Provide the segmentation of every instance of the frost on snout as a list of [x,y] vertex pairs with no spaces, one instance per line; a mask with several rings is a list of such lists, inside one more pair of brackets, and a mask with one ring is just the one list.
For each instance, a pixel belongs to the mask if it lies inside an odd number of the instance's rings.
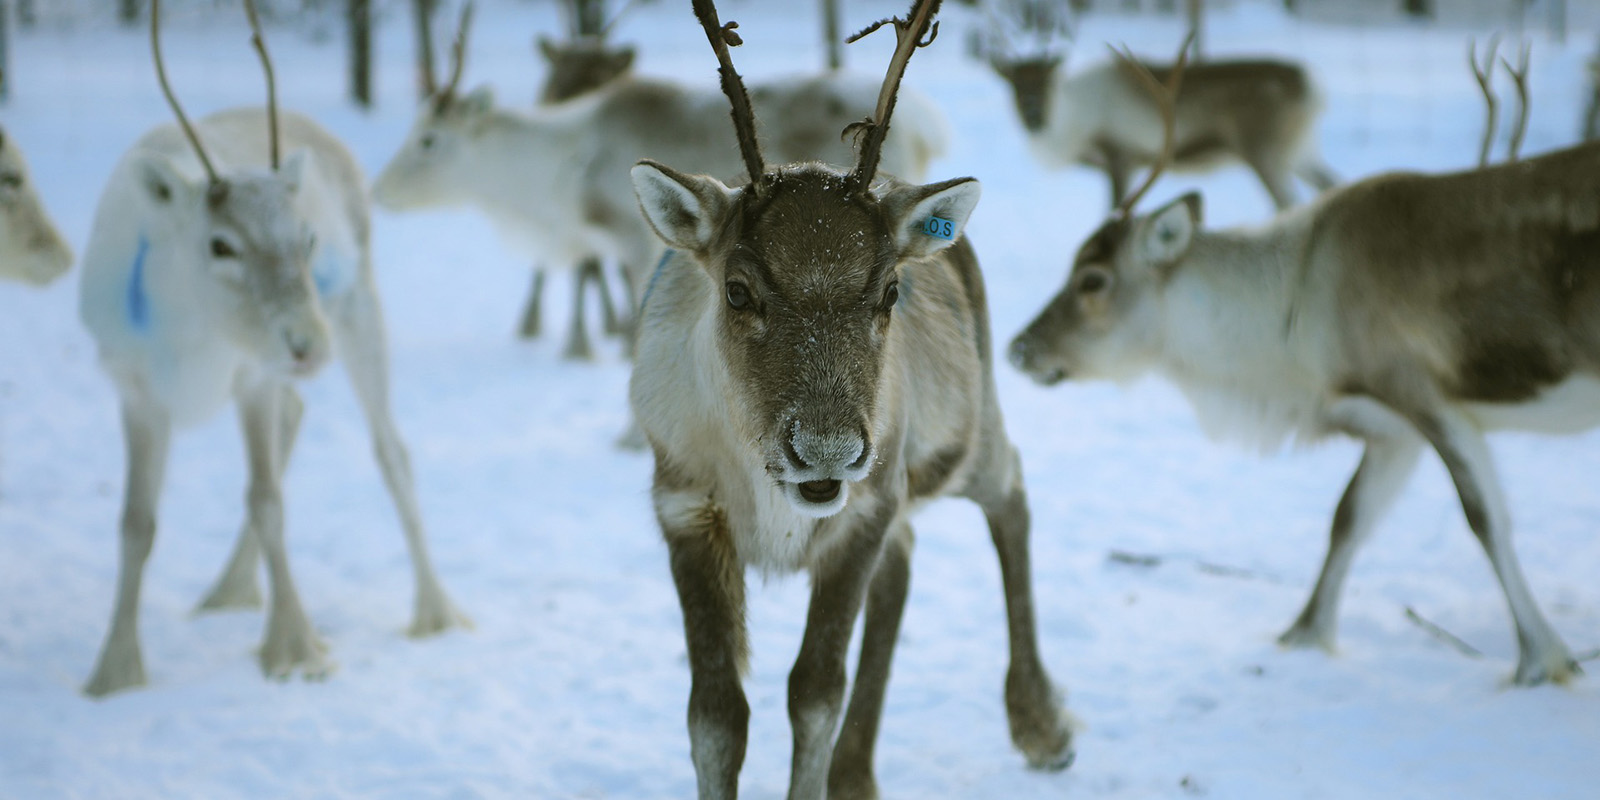
[[769,474],[777,480],[787,499],[800,513],[817,518],[828,517],[842,510],[848,499],[850,483],[862,480],[870,474],[874,453],[864,425],[858,425],[854,429],[831,427],[824,429],[803,424],[799,418],[792,418],[775,438],[776,452],[769,454]]

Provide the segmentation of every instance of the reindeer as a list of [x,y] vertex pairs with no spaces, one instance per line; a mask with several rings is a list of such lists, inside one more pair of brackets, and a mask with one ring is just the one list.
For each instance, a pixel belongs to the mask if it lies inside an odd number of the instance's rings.
[[[1178,102],[1175,151],[1170,163],[1173,169],[1204,171],[1229,163],[1243,163],[1257,175],[1280,211],[1295,204],[1294,175],[1323,192],[1338,181],[1316,153],[1314,126],[1323,100],[1303,66],[1281,60],[1253,59],[1189,63]],[[1143,69],[1163,79],[1173,68],[1117,58],[1067,76],[1063,56],[1049,53],[1022,58],[1012,53],[997,25],[991,44],[982,50],[994,70],[1012,86],[1016,108],[1035,158],[1051,169],[1080,164],[1102,169],[1109,178],[1112,208],[1124,202],[1132,171],[1154,163],[1161,149],[1159,110],[1143,90],[1137,70]]]
[[406,452],[389,413],[385,330],[371,263],[368,213],[359,166],[339,141],[303,115],[277,112],[271,67],[251,0],[245,2],[267,78],[268,106],[220,112],[190,124],[167,83],[159,46],[159,2],[151,6],[151,45],[159,81],[179,124],[153,128],[124,155],[103,192],[85,254],[80,313],[98,345],[101,364],[117,386],[128,456],[127,484],[121,523],[121,563],[111,627],[85,692],[95,697],[145,684],[136,617],[143,567],[152,546],[171,428],[209,416],[231,396],[237,405],[249,460],[248,516],[228,566],[200,608],[259,606],[256,570],[264,552],[273,594],[259,664],[268,677],[323,677],[333,666],[304,612],[290,575],[284,544],[281,482],[304,408],[293,381],[313,374],[336,354],[342,357],[372,432],[378,462],[399,512],[415,571],[416,593],[411,635],[426,636],[467,622],[446,597],[430,563]]
[[73,252],[45,211],[32,181],[26,161],[19,147],[0,128],[0,278],[40,286],[49,284],[67,272],[73,262]]
[[[510,245],[553,264],[578,264],[592,257],[613,258],[623,265],[634,301],[641,295],[648,270],[659,260],[662,249],[639,214],[627,171],[638,158],[649,156],[707,174],[732,175],[740,169],[719,112],[720,94],[629,74],[587,94],[529,114],[496,106],[488,87],[457,95],[463,47],[459,38],[452,78],[423,108],[405,142],[378,177],[372,192],[380,206],[398,211],[467,203],[486,211]],[[816,158],[839,162],[850,155],[837,133],[841,127],[860,118],[876,101],[878,86],[848,75],[831,74],[755,88],[753,100],[768,120],[769,145],[788,160]],[[907,94],[903,122],[891,137],[885,152],[885,169],[908,179],[919,179],[945,147],[945,124],[935,105],[923,96]]]
[[1362,441],[1366,450],[1333,516],[1329,550],[1311,597],[1280,643],[1333,650],[1340,593],[1354,555],[1404,486],[1425,446],[1438,454],[1452,478],[1469,527],[1487,554],[1509,604],[1519,645],[1516,685],[1562,682],[1581,672],[1565,644],[1539,611],[1512,547],[1510,517],[1484,434],[1514,428],[1573,433],[1600,422],[1600,204],[1592,186],[1600,176],[1600,145],[1584,145],[1519,162],[1442,175],[1390,173],[1347,185],[1258,229],[1203,231],[1201,198],[1193,192],[1139,217],[1131,210],[1174,150],[1176,86],[1160,94],[1167,137],[1156,171],[1078,251],[1065,287],[1009,346],[1011,363],[1043,385],[1069,379],[1123,379],[1154,371],[1169,377],[1189,399],[1207,433],[1273,447],[1290,438],[1309,442],[1342,433]]
[[[1013,740],[1034,767],[1061,769],[1072,761],[1071,727],[1037,652],[1028,557],[1029,515],[1018,454],[1005,435],[992,375],[986,305],[976,256],[961,232],[980,195],[971,177],[920,185],[875,177],[901,74],[939,3],[919,0],[906,21],[893,20],[899,43],[854,168],[850,172],[811,161],[768,169],[755,140],[756,115],[728,55],[735,23],[720,25],[711,0],[695,0],[694,9],[717,54],[749,183],[734,187],[645,159],[631,170],[641,209],[672,254],[661,263],[642,309],[630,404],[656,458],[652,496],[681,604],[692,679],[687,723],[701,798],[733,798],[745,750],[749,709],[740,681],[748,660],[744,571],[809,572],[813,586],[804,638],[788,684],[794,741],[790,798],[876,797],[872,759],[885,688],[910,574],[913,509],[944,494],[970,498],[984,510],[1001,561],[1012,653],[1005,694]],[[854,689],[840,726],[850,634],[864,603],[866,620]]]

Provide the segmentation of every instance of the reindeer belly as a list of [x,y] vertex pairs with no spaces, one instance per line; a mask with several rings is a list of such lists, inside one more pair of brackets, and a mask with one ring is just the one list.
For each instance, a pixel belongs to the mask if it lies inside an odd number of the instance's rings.
[[1600,379],[1587,375],[1574,375],[1550,386],[1527,401],[1509,403],[1474,402],[1466,404],[1467,411],[1484,430],[1515,430],[1552,434],[1567,434],[1580,432],[1600,425]]

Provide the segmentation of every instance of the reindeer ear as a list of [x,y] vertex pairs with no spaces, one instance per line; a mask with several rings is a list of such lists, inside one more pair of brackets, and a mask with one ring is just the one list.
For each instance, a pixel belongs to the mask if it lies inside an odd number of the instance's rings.
[[1164,206],[1147,217],[1139,235],[1138,244],[1142,261],[1163,268],[1173,265],[1184,256],[1192,243],[1194,234],[1201,222],[1201,195],[1191,192]]
[[966,224],[980,197],[981,189],[979,182],[972,178],[960,178],[923,186],[890,182],[879,198],[887,214],[893,242],[902,259],[914,260],[928,257],[947,247],[962,236]]
[[310,165],[314,156],[309,149],[297,149],[289,154],[282,162],[279,169],[279,173],[285,180],[292,194],[298,193],[299,189],[303,185],[304,179],[310,172]]
[[649,160],[642,160],[632,168],[631,174],[636,194],[646,218],[659,237],[671,247],[692,252],[703,251],[708,247],[736,192],[714,178],[681,173]]
[[494,108],[494,96],[492,88],[488,84],[477,88],[462,97],[454,104],[457,111],[466,117],[475,118],[488,114]]
[[628,46],[617,52],[612,56],[613,64],[618,74],[628,71],[633,65],[636,55],[636,51],[634,47]]
[[163,154],[147,151],[140,154],[137,168],[141,183],[153,201],[159,204],[170,204],[191,196],[202,187],[185,177],[173,162]]

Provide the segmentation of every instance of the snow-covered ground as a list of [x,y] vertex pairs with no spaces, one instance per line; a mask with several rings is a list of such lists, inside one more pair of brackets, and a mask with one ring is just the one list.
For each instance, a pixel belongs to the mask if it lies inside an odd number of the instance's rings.
[[[114,583],[123,455],[114,394],[76,317],[77,273],[44,291],[0,284],[0,798],[448,797],[681,798],[694,793],[684,716],[688,679],[677,604],[648,501],[649,458],[611,447],[624,422],[627,368],[612,343],[596,366],[560,362],[558,336],[521,344],[511,335],[528,274],[472,212],[376,216],[377,265],[391,325],[395,402],[442,577],[477,629],[423,642],[406,639],[411,571],[353,396],[337,368],[303,386],[309,410],[287,484],[289,548],[302,595],[341,668],[325,683],[262,681],[252,655],[263,625],[258,613],[193,617],[190,610],[222,564],[242,516],[244,466],[235,421],[227,414],[176,438],[141,609],[149,687],[96,702],[79,694],[106,629]],[[936,503],[920,516],[912,589],[879,744],[879,780],[887,798],[1592,798],[1600,788],[1600,690],[1592,677],[1565,688],[1507,689],[1516,653],[1506,606],[1435,459],[1428,461],[1354,569],[1344,607],[1340,656],[1278,650],[1273,639],[1300,608],[1320,564],[1331,510],[1358,455],[1348,442],[1264,456],[1206,442],[1180,398],[1166,385],[1036,387],[1003,366],[999,385],[1011,432],[1023,451],[1034,512],[1035,582],[1045,660],[1087,726],[1071,771],[1033,774],[1009,745],[1000,694],[1006,654],[998,572],[979,513],[961,502]],[[1327,90],[1322,139],[1330,164],[1348,178],[1396,167],[1455,169],[1475,160],[1482,115],[1459,30],[1322,28],[1281,18],[1272,3],[1244,2],[1210,20],[1211,53],[1277,53],[1307,60]],[[1103,216],[1105,184],[1088,170],[1041,173],[1029,161],[1002,82],[961,52],[969,13],[949,3],[944,38],[913,60],[908,80],[944,105],[957,138],[931,177],[979,176],[986,191],[969,229],[986,268],[997,340],[1006,341],[1059,286],[1069,253]],[[101,185],[121,152],[146,128],[169,119],[149,66],[144,32],[89,26],[28,31],[14,40],[15,95],[0,112],[9,137],[27,149],[46,203],[81,251]],[[1600,437],[1495,437],[1526,573],[1553,624],[1579,653],[1600,645]],[[388,3],[378,42],[380,107],[365,115],[342,102],[343,46],[305,25],[271,30],[284,102],[322,119],[374,173],[397,146],[412,116],[406,3]],[[783,796],[791,744],[783,697],[808,595],[804,578],[752,579],[751,741],[742,788],[753,799]],[[167,41],[169,70],[192,114],[260,100],[263,87],[240,20],[210,12],[175,15]],[[554,5],[484,0],[466,81],[494,83],[505,103],[529,103],[541,74],[528,39],[559,30]],[[725,2],[748,42],[734,57],[752,79],[809,69],[821,61],[811,3]],[[1566,48],[1535,38],[1530,153],[1571,143],[1583,103],[1587,32]],[[640,69],[710,84],[714,62],[684,2],[639,5],[618,32],[641,46]],[[1265,193],[1242,169],[1163,180],[1150,203],[1201,186],[1213,224],[1254,224],[1270,213]],[[1176,21],[1098,17],[1085,26],[1076,62],[1100,58],[1102,38],[1163,58],[1181,36]],[[1404,619],[1408,605],[1485,651],[1466,658]],[[848,27],[901,10],[901,0],[850,3]],[[849,48],[853,66],[880,71],[888,36]],[[555,280],[546,330],[563,330],[566,280]],[[1108,558],[1114,550],[1162,556],[1159,566],[1134,566]]]

